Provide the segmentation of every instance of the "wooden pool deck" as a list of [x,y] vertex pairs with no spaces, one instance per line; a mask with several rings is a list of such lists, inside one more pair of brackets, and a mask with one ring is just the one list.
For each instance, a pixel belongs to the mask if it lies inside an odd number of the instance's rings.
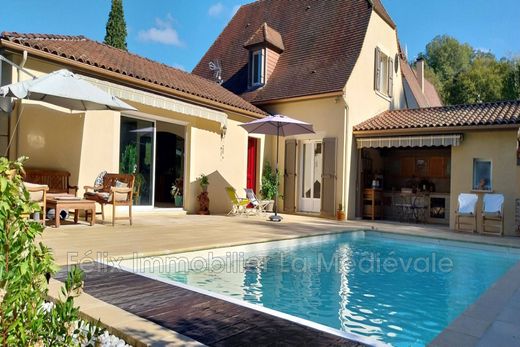
[[[82,264],[85,275],[84,292],[92,296],[126,311],[209,346],[244,346],[253,344],[257,346],[365,346],[360,343],[351,341],[344,338],[246,307],[163,282],[158,281],[99,263]],[[66,277],[66,271],[62,270],[57,274],[56,279],[64,281]]]

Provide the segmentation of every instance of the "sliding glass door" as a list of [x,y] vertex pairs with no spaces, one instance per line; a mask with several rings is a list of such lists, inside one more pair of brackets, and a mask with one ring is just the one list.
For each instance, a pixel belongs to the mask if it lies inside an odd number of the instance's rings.
[[120,128],[120,173],[132,173],[136,176],[134,195],[134,204],[149,206],[153,205],[154,163],[155,130],[155,122],[146,120],[122,116]]

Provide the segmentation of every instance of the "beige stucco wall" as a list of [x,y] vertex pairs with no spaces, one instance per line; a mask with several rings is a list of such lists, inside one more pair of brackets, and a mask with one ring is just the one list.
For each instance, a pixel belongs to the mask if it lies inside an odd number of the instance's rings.
[[347,218],[352,219],[356,217],[356,206],[359,200],[358,169],[358,153],[352,133],[352,127],[386,110],[405,107],[405,103],[401,72],[393,70],[393,98],[389,99],[374,91],[374,76],[375,50],[378,46],[383,53],[395,60],[398,50],[397,33],[373,11],[370,20],[360,55],[345,88],[345,100],[348,106],[347,140],[346,159],[347,166],[346,175],[346,193]]
[[[317,134],[310,136],[306,135],[295,137],[299,139],[321,139],[327,137],[337,137],[337,190],[336,205],[341,203],[346,207],[347,218],[352,219],[356,217],[357,184],[357,152],[352,134],[352,127],[379,113],[389,109],[404,107],[405,103],[401,73],[393,71],[393,98],[387,98],[377,93],[374,89],[374,78],[375,48],[379,47],[384,53],[394,59],[398,49],[396,32],[373,11],[369,24],[367,32],[359,58],[344,89],[344,96],[285,102],[268,105],[264,107],[268,112],[273,114],[278,113],[299,119],[313,124]],[[274,163],[275,141],[271,137],[268,150],[271,159]],[[280,171],[283,172],[284,144],[283,139],[280,143]],[[296,199],[297,207],[298,211],[298,199]],[[297,166],[299,171],[299,162]]]
[[[62,169],[71,172],[71,183],[80,186],[79,194],[83,194],[82,186],[91,185],[100,171],[119,172],[120,113],[111,111],[91,111],[79,114],[64,113],[52,107],[46,107],[37,103],[25,102],[18,130],[18,138],[12,151],[11,160],[17,154],[30,156],[27,166]],[[123,112],[124,116],[175,123],[185,127],[186,152],[185,165],[185,189],[184,204],[188,212],[195,213],[198,209],[197,195],[201,192],[197,180],[201,173],[208,175],[210,180],[209,193],[211,213],[227,213],[231,205],[224,188],[229,185],[236,188],[240,196],[244,196],[243,189],[246,185],[247,149],[248,133],[238,125],[252,119],[239,114],[229,113],[226,133],[223,137],[220,123],[146,105],[128,102],[138,109],[138,112]],[[31,72],[38,76],[64,67],[29,58],[25,67]],[[254,135],[260,139],[259,163],[263,162],[264,144],[264,136]],[[13,82],[17,82],[18,74],[15,69],[12,73]],[[21,81],[30,77],[24,74],[20,74]],[[14,60],[19,62],[20,58],[15,56]],[[257,171],[261,172],[261,164]],[[17,115],[13,112],[13,119]]]
[[[505,226],[505,235],[515,235],[515,199],[520,198],[520,166],[517,166],[516,154],[517,144],[517,130],[503,131],[497,130],[495,131],[465,132],[462,144],[452,148],[451,163],[451,195],[450,228],[455,228],[455,213],[457,206],[457,198],[460,193],[468,193],[472,191],[473,171],[473,159],[488,159],[492,161],[492,188],[495,193],[504,194],[505,198],[504,208]],[[478,230],[481,230],[480,212],[478,213]],[[482,202],[482,194],[479,194],[479,202]]]
[[[343,165],[344,151],[344,138],[345,112],[344,103],[341,97],[333,97],[280,103],[267,106],[266,109],[270,114],[281,114],[313,124],[316,133],[284,138],[280,139],[279,164],[279,172],[284,173],[285,140],[291,138],[300,140],[321,139],[329,137],[333,137],[337,138],[337,150],[336,155],[337,177],[336,205],[342,202],[343,197],[342,190]],[[276,149],[276,138],[271,136],[267,147],[268,159],[274,168]],[[300,151],[301,146],[298,146],[297,169],[297,178],[301,176],[300,172],[299,161]],[[281,181],[280,193],[284,191],[283,175]],[[299,200],[296,196],[296,207],[299,211]],[[283,201],[280,201],[280,208],[283,208]],[[297,188],[296,195],[300,193]],[[297,187],[301,186],[297,182]]]

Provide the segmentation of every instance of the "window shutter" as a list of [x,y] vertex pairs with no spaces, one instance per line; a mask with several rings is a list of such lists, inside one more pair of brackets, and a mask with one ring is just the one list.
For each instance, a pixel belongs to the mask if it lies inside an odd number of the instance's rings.
[[284,184],[283,191],[284,211],[289,213],[295,212],[296,208],[295,202],[296,200],[296,166],[297,144],[296,140],[285,140],[285,152],[284,175]]
[[337,138],[323,138],[323,145],[322,168],[322,188],[321,211],[322,214],[328,216],[335,216],[337,206],[336,203],[336,186],[337,182],[336,165],[336,156]]
[[391,97],[393,96],[393,61],[390,57],[388,60],[388,96]]
[[381,57],[380,50],[378,47],[376,47],[375,52],[375,65],[374,82],[374,86],[375,90],[380,91],[380,72],[381,74],[380,65],[380,61]]

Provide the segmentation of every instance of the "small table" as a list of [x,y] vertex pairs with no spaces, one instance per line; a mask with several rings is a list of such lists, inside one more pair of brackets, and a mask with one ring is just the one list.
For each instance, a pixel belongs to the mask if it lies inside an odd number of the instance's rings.
[[69,194],[48,194],[46,200],[46,207],[55,209],[55,226],[57,229],[60,225],[60,215],[61,211],[66,210],[73,209],[75,210],[74,217],[74,223],[78,224],[78,214],[79,210],[85,210],[85,212],[88,216],[90,210],[90,226],[95,225],[95,213],[96,209],[95,202],[90,200],[83,199]]

